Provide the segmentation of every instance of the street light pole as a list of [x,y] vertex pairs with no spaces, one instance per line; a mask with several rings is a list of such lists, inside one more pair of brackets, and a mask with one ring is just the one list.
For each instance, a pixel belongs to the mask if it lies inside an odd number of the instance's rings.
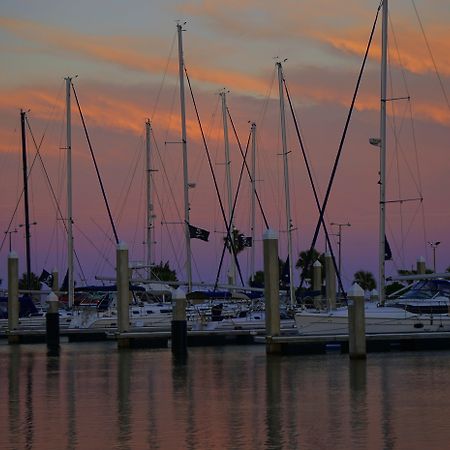
[[345,223],[339,223],[331,222],[330,225],[333,226],[337,226],[338,228],[338,234],[337,232],[338,240],[338,268],[339,276],[341,276],[341,266],[342,254],[341,250],[342,242],[342,227],[350,227],[351,225],[349,222]]
[[439,241],[435,241],[431,242],[428,242],[428,243],[431,247],[433,251],[433,270],[435,274],[436,272],[436,250],[437,246],[442,242]]

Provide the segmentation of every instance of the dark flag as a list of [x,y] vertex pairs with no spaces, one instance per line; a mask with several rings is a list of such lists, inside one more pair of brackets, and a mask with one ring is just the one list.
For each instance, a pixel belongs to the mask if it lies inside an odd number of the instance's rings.
[[44,269],[43,269],[41,274],[39,278],[39,282],[40,282],[47,285],[48,287],[52,287],[53,281],[53,275]]
[[189,228],[189,235],[191,239],[195,239],[194,238],[202,240],[208,242],[210,232],[206,230],[193,226],[189,224],[188,226]]
[[384,259],[387,260],[392,260],[392,252],[388,241],[385,235],[385,250]]
[[60,290],[63,291],[67,291],[68,289],[68,270],[67,270],[62,284]]
[[252,237],[247,237],[243,234],[240,234],[238,240],[239,238],[239,245],[242,247],[252,247]]

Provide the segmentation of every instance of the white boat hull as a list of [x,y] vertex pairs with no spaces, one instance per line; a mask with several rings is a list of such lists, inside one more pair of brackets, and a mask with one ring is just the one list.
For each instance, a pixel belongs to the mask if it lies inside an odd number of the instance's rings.
[[[429,332],[450,332],[450,317],[446,315],[413,314],[398,308],[390,307],[378,307],[374,304],[367,304],[365,310],[365,330],[366,334],[420,333]],[[295,318],[298,333],[302,335],[348,335],[348,316],[346,307],[336,311],[330,312],[319,312],[303,311],[296,313]]]

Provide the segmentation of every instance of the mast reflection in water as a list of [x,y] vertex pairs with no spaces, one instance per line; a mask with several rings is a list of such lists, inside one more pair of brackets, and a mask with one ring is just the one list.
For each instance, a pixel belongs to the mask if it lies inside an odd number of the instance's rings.
[[173,361],[170,350],[147,350],[117,351],[115,343],[81,344],[63,344],[59,357],[47,356],[46,347],[39,345],[9,346],[4,342],[0,346],[0,391],[2,403],[0,410],[0,449],[182,449],[351,449],[368,448],[403,449],[447,448],[450,437],[450,404],[446,395],[446,379],[450,369],[450,352],[370,354],[367,361],[350,362],[347,355],[334,354],[313,356],[266,357],[264,346],[213,348],[190,348],[187,361]]

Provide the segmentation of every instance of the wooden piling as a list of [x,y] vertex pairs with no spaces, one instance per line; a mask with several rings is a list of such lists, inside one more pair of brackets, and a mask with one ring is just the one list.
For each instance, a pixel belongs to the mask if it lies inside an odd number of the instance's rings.
[[313,291],[318,293],[314,297],[314,305],[317,309],[321,309],[322,297],[322,265],[319,260],[316,260],[313,265],[313,280],[312,285]]
[[416,264],[417,270],[417,274],[425,274],[426,272],[426,263],[424,258],[423,257],[419,257]]
[[[9,333],[17,329],[19,320],[19,300],[18,285],[19,275],[18,271],[19,263],[17,254],[13,251],[11,251],[8,256],[8,331]],[[8,343],[13,344],[20,342],[18,336],[9,334],[8,337]]]
[[327,252],[325,255],[325,276],[326,288],[327,306],[329,310],[336,310],[336,275],[332,257],[330,253]]
[[187,356],[187,331],[186,308],[186,295],[182,289],[178,288],[173,294],[171,331],[171,347],[173,356],[182,357]]
[[280,335],[279,291],[279,275],[278,252],[278,235],[275,230],[267,229],[263,235],[264,269],[264,285],[266,324],[266,352],[270,354],[282,352],[280,344],[271,342],[271,338]]
[[48,309],[46,315],[46,341],[48,352],[49,354],[56,355],[59,353],[60,341],[59,316],[59,300],[56,294],[52,292],[47,296]]
[[350,289],[348,293],[349,302],[348,311],[349,346],[349,357],[352,359],[365,359],[366,355],[365,317],[364,291],[356,282]]
[[118,330],[119,334],[129,332],[129,282],[128,259],[128,246],[122,242],[117,245],[116,256],[116,274],[117,294],[117,298]]

